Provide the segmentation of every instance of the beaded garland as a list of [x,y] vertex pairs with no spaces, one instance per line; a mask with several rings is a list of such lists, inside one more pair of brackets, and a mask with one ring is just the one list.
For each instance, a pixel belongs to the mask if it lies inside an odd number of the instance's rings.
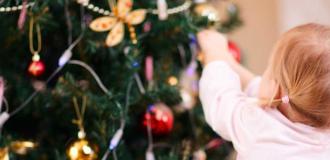
[[[94,4],[87,2],[83,3],[79,3],[78,1],[76,2],[80,4],[89,10],[99,14],[106,15],[104,16],[112,15],[112,12],[108,10],[104,9],[94,5]],[[169,15],[179,13],[184,11],[190,8],[192,4],[192,1],[188,0],[186,2],[179,6],[173,8],[169,8],[167,11],[167,15],[168,13]],[[150,13],[156,15],[158,14],[158,9],[148,9],[148,13]]]
[[[16,5],[18,6],[6,7],[0,7],[0,12],[13,12],[18,11],[23,9],[23,5]],[[33,6],[34,4],[34,2],[31,2],[29,3],[24,7],[28,8]]]

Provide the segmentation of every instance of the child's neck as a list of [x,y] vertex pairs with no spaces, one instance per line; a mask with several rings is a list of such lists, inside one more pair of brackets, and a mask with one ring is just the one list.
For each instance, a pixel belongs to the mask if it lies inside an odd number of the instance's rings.
[[306,122],[302,116],[294,111],[293,111],[291,107],[284,104],[281,104],[281,105],[276,108],[283,114],[281,115],[283,115],[292,122],[296,123],[300,123],[305,124]]

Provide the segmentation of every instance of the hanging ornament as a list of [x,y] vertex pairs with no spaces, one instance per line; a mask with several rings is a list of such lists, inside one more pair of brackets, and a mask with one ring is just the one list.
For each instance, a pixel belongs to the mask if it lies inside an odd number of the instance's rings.
[[232,54],[236,61],[240,63],[241,59],[241,52],[238,46],[234,42],[229,40],[228,43],[228,48],[230,53]]
[[68,148],[67,149],[67,155],[70,160],[96,160],[98,156],[98,147],[94,144],[87,140],[86,139],[86,135],[83,124],[84,115],[87,104],[87,98],[85,95],[83,98],[82,106],[81,111],[79,108],[77,99],[75,96],[73,99],[74,106],[77,118],[78,119],[73,120],[73,123],[77,125],[79,129],[78,135],[78,139],[70,144]]
[[19,155],[26,155],[26,154],[37,146],[34,142],[30,141],[13,141],[15,142],[11,142],[10,147],[10,151],[11,151]]
[[198,16],[207,18],[209,22],[213,23],[217,23],[220,22],[220,19],[218,11],[214,6],[205,0],[195,0],[195,6],[193,8],[194,13]]
[[150,106],[147,113],[146,112],[143,118],[143,125],[146,129],[149,121],[150,126],[152,134],[158,136],[165,135],[169,134],[172,130],[173,129],[173,125],[174,119],[173,114],[170,108],[166,105],[162,103],[157,103],[155,104]]
[[9,153],[14,153],[18,155],[25,155],[29,152],[37,147],[37,144],[31,141],[12,141],[8,147],[0,148],[0,160],[9,160]]
[[67,154],[70,160],[96,160],[97,158],[97,149],[96,145],[95,145],[84,139],[78,139],[78,140],[73,142],[68,148],[67,150]]
[[166,20],[168,18],[168,14],[167,12],[168,6],[166,0],[157,0],[158,14],[159,20]]
[[40,56],[39,53],[41,50],[41,33],[39,24],[36,24],[37,34],[37,42],[38,40],[37,47],[38,45],[37,50],[34,49],[33,38],[34,19],[32,16],[30,20],[29,33],[29,45],[30,51],[32,54],[32,61],[29,66],[28,68],[28,72],[32,75],[36,77],[41,76],[45,71],[45,67],[44,63],[40,60]]
[[219,14],[220,16],[221,14],[221,23],[224,23],[229,21],[232,15],[232,14],[236,14],[237,12],[237,8],[235,4],[234,5],[233,1],[217,1],[215,5]]
[[9,160],[9,151],[8,147],[4,147],[6,148],[0,148],[0,160]]
[[124,24],[126,24],[129,30],[131,39],[133,44],[137,44],[137,39],[134,26],[143,22],[146,16],[147,11],[144,9],[138,9],[131,12],[130,12],[132,8],[133,4],[132,0],[118,0],[118,4],[116,6],[116,1],[114,0],[110,0],[110,6],[113,12],[113,16],[106,16],[98,18],[91,22],[89,26],[93,31],[100,32],[110,31],[106,39],[106,45],[110,47],[115,46],[121,42],[123,40],[124,36]]
[[36,77],[40,76],[41,75],[45,72],[45,67],[44,63],[40,60],[40,56],[37,54],[35,54],[32,59],[32,61],[29,66],[28,68],[28,72],[32,75]]

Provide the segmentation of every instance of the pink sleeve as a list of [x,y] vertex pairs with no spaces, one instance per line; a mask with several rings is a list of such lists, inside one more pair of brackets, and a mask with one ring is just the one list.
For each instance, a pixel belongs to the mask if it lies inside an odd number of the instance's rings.
[[204,68],[202,76],[200,82],[200,98],[202,103],[205,116],[207,123],[211,126],[213,130],[219,134],[225,139],[231,141],[239,141],[239,135],[236,134],[240,132],[241,125],[240,122],[240,114],[243,105],[240,103],[243,103],[246,96],[241,90],[241,85],[239,77],[230,67],[226,62],[221,61],[217,61],[209,64]]

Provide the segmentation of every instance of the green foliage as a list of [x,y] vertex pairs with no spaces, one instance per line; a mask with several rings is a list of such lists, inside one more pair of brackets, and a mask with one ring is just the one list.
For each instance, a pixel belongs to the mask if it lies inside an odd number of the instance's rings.
[[[184,147],[181,143],[185,140],[193,141],[189,157],[193,151],[204,145],[210,140],[217,137],[205,124],[200,104],[190,111],[176,112],[174,106],[178,105],[181,101],[179,86],[171,86],[166,82],[169,76],[179,76],[186,63],[190,62],[192,57],[189,47],[191,40],[188,35],[194,34],[201,25],[193,22],[193,14],[189,11],[172,15],[165,21],[160,21],[157,16],[149,14],[143,24],[136,26],[137,35],[139,41],[137,45],[132,44],[127,33],[124,41],[115,47],[109,48],[104,45],[105,38],[108,32],[102,33],[93,32],[86,26],[82,28],[81,19],[94,19],[101,16],[86,9],[81,16],[81,7],[74,0],[35,0],[36,4],[29,11],[29,15],[36,16],[42,31],[42,46],[41,57],[46,65],[46,73],[40,77],[33,77],[27,74],[27,67],[31,60],[28,44],[28,18],[22,31],[17,29],[17,20],[20,12],[0,13],[0,43],[2,47],[0,53],[0,75],[6,79],[6,96],[10,104],[10,112],[18,107],[34,90],[33,85],[45,81],[50,74],[57,68],[58,59],[68,46],[68,39],[69,31],[65,16],[65,5],[68,5],[70,15],[69,19],[72,24],[72,35],[74,39],[83,33],[83,38],[73,50],[73,58],[83,61],[91,66],[98,74],[107,88],[111,91],[112,95],[108,96],[102,92],[92,76],[85,69],[72,65],[67,65],[50,83],[46,84],[47,88],[39,93],[26,108],[11,118],[4,127],[0,141],[3,147],[7,145],[12,141],[23,139],[32,140],[38,143],[38,147],[26,156],[19,157],[11,153],[11,159],[66,159],[65,150],[69,143],[76,138],[78,127],[71,122],[76,118],[72,102],[74,96],[78,97],[87,96],[88,101],[85,119],[85,129],[89,140],[98,145],[100,149],[99,159],[107,148],[109,140],[120,126],[120,118],[123,113],[127,113],[124,137],[117,149],[118,159],[144,159],[147,142],[147,138],[144,130],[141,126],[141,118],[148,105],[160,101],[164,102],[173,109],[175,116],[175,122],[173,132],[167,136],[153,138],[156,144],[165,144],[155,148],[156,158],[162,160],[170,160],[182,159]],[[143,86],[148,86],[144,76],[144,60],[147,55],[152,55],[154,59],[154,86],[148,89],[145,95],[141,94],[135,81],[134,74],[141,75]],[[156,8],[156,1],[135,0],[133,8]],[[209,151],[211,155],[210,159],[217,159],[225,157],[228,152],[225,145],[214,151]],[[240,24],[236,11],[229,22],[225,24],[223,30],[227,31]],[[130,93],[128,112],[124,112],[125,100],[127,95],[126,91],[129,83],[133,83],[133,87]],[[173,0],[167,2],[170,8],[182,4],[183,0]],[[91,1],[96,5],[108,8],[107,1]],[[182,45],[185,50],[185,58],[180,57],[178,45]],[[9,6],[16,5],[15,1],[6,0],[1,6]],[[151,31],[144,32],[143,26],[151,23]]]

